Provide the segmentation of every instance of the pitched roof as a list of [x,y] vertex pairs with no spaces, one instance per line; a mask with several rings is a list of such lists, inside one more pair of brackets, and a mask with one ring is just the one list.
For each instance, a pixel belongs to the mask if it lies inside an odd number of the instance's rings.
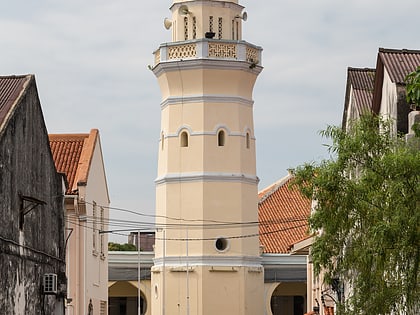
[[365,69],[348,68],[348,73],[350,84],[352,85],[356,104],[357,109],[360,113],[365,110],[370,109],[372,103],[373,93],[373,88],[375,73],[375,69],[363,68]]
[[344,127],[347,120],[348,111],[350,100],[351,99],[354,101],[355,109],[359,115],[371,109],[372,105],[373,97],[373,91],[375,75],[375,69],[365,68],[355,68],[349,67],[347,70],[347,80],[346,89],[345,104],[343,113],[343,117],[342,126]]
[[0,76],[0,130],[2,129],[7,117],[15,104],[17,104],[20,98],[23,94],[29,82],[34,76],[32,75],[21,75],[17,76],[13,75],[14,76]]
[[259,201],[260,243],[263,247],[265,253],[288,253],[291,245],[305,238],[308,234],[308,225],[307,220],[310,214],[311,208],[311,200],[306,198],[296,189],[288,187],[293,177],[290,174],[263,190],[259,194]]
[[398,85],[405,86],[405,77],[410,73],[416,70],[417,67],[420,66],[420,50],[411,50],[403,49],[399,50],[395,49],[391,49],[379,48],[376,67],[376,74],[374,84],[373,110],[376,114],[379,112],[382,96],[382,87],[385,69],[389,75],[392,82]]
[[77,194],[77,188],[78,184],[86,184],[88,178],[89,170],[93,156],[94,149],[98,133],[98,129],[92,129],[89,134],[49,134],[50,145],[56,167],[58,172],[66,174],[68,185],[67,194]]
[[387,70],[389,74],[392,81],[397,84],[405,84],[405,77],[410,73],[416,70],[416,69],[420,64],[420,50],[410,50],[404,49],[400,50],[392,49],[379,48],[378,58],[383,64]]

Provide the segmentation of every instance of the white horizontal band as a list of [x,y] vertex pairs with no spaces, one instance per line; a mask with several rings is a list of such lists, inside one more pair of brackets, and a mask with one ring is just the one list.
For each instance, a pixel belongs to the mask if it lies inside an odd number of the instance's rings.
[[247,267],[262,267],[262,259],[258,256],[196,256],[168,256],[164,257],[154,258],[154,266],[156,267],[163,266],[163,262],[166,266],[171,267],[180,266],[184,266],[188,263],[189,266],[224,266]]
[[237,182],[251,184],[258,184],[259,180],[258,176],[246,174],[222,173],[170,173],[172,174],[167,174],[161,177],[159,177],[155,180],[155,184],[158,185],[169,183],[190,182],[196,181],[205,182]]
[[174,105],[194,103],[229,103],[238,104],[249,107],[253,107],[254,101],[244,98],[236,96],[222,95],[189,95],[187,96],[169,97],[163,101],[162,100],[161,107],[162,110],[168,106]]

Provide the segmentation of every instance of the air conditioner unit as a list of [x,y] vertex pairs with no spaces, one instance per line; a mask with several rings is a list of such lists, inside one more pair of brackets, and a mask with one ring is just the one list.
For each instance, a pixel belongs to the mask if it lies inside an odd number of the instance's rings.
[[47,295],[57,294],[57,274],[49,273],[48,274],[44,274],[43,279],[43,292],[46,296]]

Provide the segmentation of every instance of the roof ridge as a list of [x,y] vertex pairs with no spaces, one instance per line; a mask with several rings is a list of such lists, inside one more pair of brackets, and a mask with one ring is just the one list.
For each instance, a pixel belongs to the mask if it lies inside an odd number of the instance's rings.
[[261,194],[263,194],[260,199],[258,203],[262,203],[264,201],[271,195],[286,183],[294,176],[290,173],[287,174],[287,175],[270,185],[265,188],[259,192],[259,196]]
[[64,134],[48,134],[50,141],[69,141],[77,138],[78,139],[82,140],[88,137],[89,137],[89,133],[70,133]]
[[420,50],[404,49],[399,49],[383,48],[379,48],[379,52],[384,53],[405,53],[420,54]]
[[23,74],[19,75],[0,75],[0,79],[19,79],[23,78],[30,77],[34,76],[34,74]]
[[366,67],[362,68],[354,67],[348,67],[347,70],[350,71],[367,72],[365,71],[374,72],[376,71],[376,68],[370,68]]
[[99,133],[98,129],[91,129],[91,130],[87,137],[84,138],[84,141],[75,177],[75,181],[73,184],[73,190],[76,189],[78,185],[85,185],[87,182],[92,161],[96,144],[98,137],[98,133]]

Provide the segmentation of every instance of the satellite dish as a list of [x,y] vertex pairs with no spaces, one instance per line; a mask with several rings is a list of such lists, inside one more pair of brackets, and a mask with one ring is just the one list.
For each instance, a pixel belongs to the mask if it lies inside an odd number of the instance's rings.
[[170,29],[172,25],[172,21],[170,19],[166,18],[164,20],[164,25],[165,29],[169,30]]
[[247,12],[243,12],[242,14],[234,16],[236,17],[234,18],[239,18],[243,20],[243,21],[247,21],[248,15],[247,17]]
[[188,8],[188,6],[184,5],[182,5],[179,9],[179,13],[182,15],[186,15],[190,14],[190,12]]

